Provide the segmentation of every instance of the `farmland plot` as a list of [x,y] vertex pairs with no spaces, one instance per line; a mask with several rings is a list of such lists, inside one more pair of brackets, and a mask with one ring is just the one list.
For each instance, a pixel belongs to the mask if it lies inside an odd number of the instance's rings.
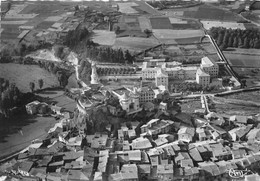
[[94,30],[93,33],[94,31],[93,40],[92,38],[93,42],[97,43],[101,45],[107,45],[111,46],[114,45],[115,41],[116,35],[115,33],[111,31],[101,30]]
[[154,15],[161,15],[161,13],[157,10],[153,8],[145,2],[143,1],[136,1],[136,4],[138,4],[138,6],[133,7],[149,14]]
[[222,9],[219,9],[219,8],[206,5],[202,5],[201,7],[200,5],[197,11],[184,11],[184,16],[190,17],[198,19],[211,20],[228,21],[234,22],[232,21],[237,21],[244,20],[241,18],[236,14],[229,11],[226,11]]
[[230,28],[233,29],[239,29],[243,30],[246,29],[243,23],[229,22],[212,21],[201,21],[202,25],[203,23],[204,28],[208,30],[213,27],[224,27],[228,29]]
[[145,49],[153,47],[160,44],[156,39],[151,37],[152,38],[147,38],[129,37],[123,37],[121,38],[117,38],[115,43],[113,47],[114,48],[131,49],[129,50],[138,51],[145,50]]
[[4,78],[10,81],[10,83],[15,83],[19,89],[23,92],[26,92],[30,91],[29,86],[30,81],[35,83],[35,87],[38,88],[38,79],[42,79],[44,80],[44,84],[43,88],[48,87],[54,86],[58,86],[59,84],[56,77],[52,74],[43,69],[36,65],[27,65],[13,64],[10,63],[6,64],[1,64],[0,69],[0,77]]
[[141,16],[139,17],[138,18],[139,24],[142,31],[144,31],[146,29],[152,30],[151,22],[150,21],[147,17]]
[[150,21],[153,29],[172,29],[172,26],[170,21],[168,17],[154,17],[150,18]]
[[118,3],[120,13],[121,12],[127,14],[136,14],[139,12],[137,11],[133,8],[131,7],[138,6],[136,3],[132,2],[127,2],[125,3]]
[[260,62],[259,55],[256,55],[252,56],[254,55],[238,54],[231,54],[227,52],[224,52],[225,55],[228,60],[233,66],[237,66],[252,67],[260,67]]
[[162,29],[160,30],[153,30],[154,33],[156,37],[160,39],[161,38],[173,38],[171,39],[186,38],[202,36],[204,35],[202,31],[200,30],[174,30]]

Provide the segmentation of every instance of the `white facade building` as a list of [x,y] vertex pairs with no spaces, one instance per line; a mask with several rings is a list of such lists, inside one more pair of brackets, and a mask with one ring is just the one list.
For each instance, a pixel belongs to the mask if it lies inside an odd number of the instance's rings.
[[91,81],[90,83],[93,84],[99,84],[98,75],[96,69],[96,65],[93,61],[92,66]]
[[204,87],[204,86],[208,86],[210,83],[210,75],[206,73],[199,68],[197,71],[196,76],[196,82]]
[[168,89],[168,74],[161,69],[159,69],[156,76],[155,81],[157,87],[162,85],[165,86],[166,89]]
[[219,66],[212,60],[207,57],[203,57],[201,60],[200,68],[205,72],[207,73],[212,77],[210,78],[214,78],[218,77],[219,71]]
[[137,90],[137,88],[132,89],[134,90],[124,88],[120,88],[112,91],[114,95],[116,95],[118,98],[121,106],[123,110],[127,111],[128,112],[135,111],[140,109],[140,94]]

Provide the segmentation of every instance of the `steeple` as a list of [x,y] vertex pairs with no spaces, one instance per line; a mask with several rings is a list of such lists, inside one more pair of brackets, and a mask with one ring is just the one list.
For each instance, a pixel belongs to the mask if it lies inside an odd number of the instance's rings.
[[126,93],[124,93],[121,98],[122,101],[128,101],[129,99],[129,98]]
[[92,69],[91,78],[91,82],[89,83],[94,84],[99,84],[98,77],[96,69],[96,65],[95,62],[92,62],[92,66],[91,64]]

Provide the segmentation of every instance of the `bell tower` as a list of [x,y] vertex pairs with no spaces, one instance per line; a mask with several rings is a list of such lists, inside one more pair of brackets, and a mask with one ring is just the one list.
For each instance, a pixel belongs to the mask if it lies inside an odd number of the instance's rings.
[[96,67],[96,63],[94,62],[93,61],[91,66],[92,68],[91,78],[91,82],[89,83],[94,84],[99,84],[98,75],[97,74]]

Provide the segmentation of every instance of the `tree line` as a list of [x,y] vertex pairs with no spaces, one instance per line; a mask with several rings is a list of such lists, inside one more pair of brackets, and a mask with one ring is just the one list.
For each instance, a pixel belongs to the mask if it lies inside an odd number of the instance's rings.
[[68,80],[71,74],[71,73],[66,70],[59,67],[59,66],[52,62],[46,61],[38,61],[38,65],[42,68],[43,68],[49,72],[55,74],[59,82],[60,86],[64,88],[68,84]]
[[103,47],[89,46],[88,48],[87,46],[86,56],[92,60],[98,61],[101,62],[121,63],[126,63],[131,64],[134,62],[135,58],[136,57],[132,56],[128,50],[124,51],[121,49],[113,49],[109,47]]
[[78,26],[80,27],[78,27],[74,30],[69,30],[67,34],[63,39],[63,44],[71,48],[72,48],[80,42],[91,35],[91,34],[86,27]]
[[134,68],[129,68],[131,67],[125,68],[113,68],[107,67],[109,68],[97,68],[97,74],[100,75],[115,75],[130,74],[135,74],[136,72]]
[[240,48],[251,48],[260,49],[260,31],[256,29],[248,29],[244,30],[238,29],[229,29],[222,27],[213,27],[210,29],[210,33],[212,36],[216,41],[216,42],[220,48],[220,49],[224,50],[229,47]]

